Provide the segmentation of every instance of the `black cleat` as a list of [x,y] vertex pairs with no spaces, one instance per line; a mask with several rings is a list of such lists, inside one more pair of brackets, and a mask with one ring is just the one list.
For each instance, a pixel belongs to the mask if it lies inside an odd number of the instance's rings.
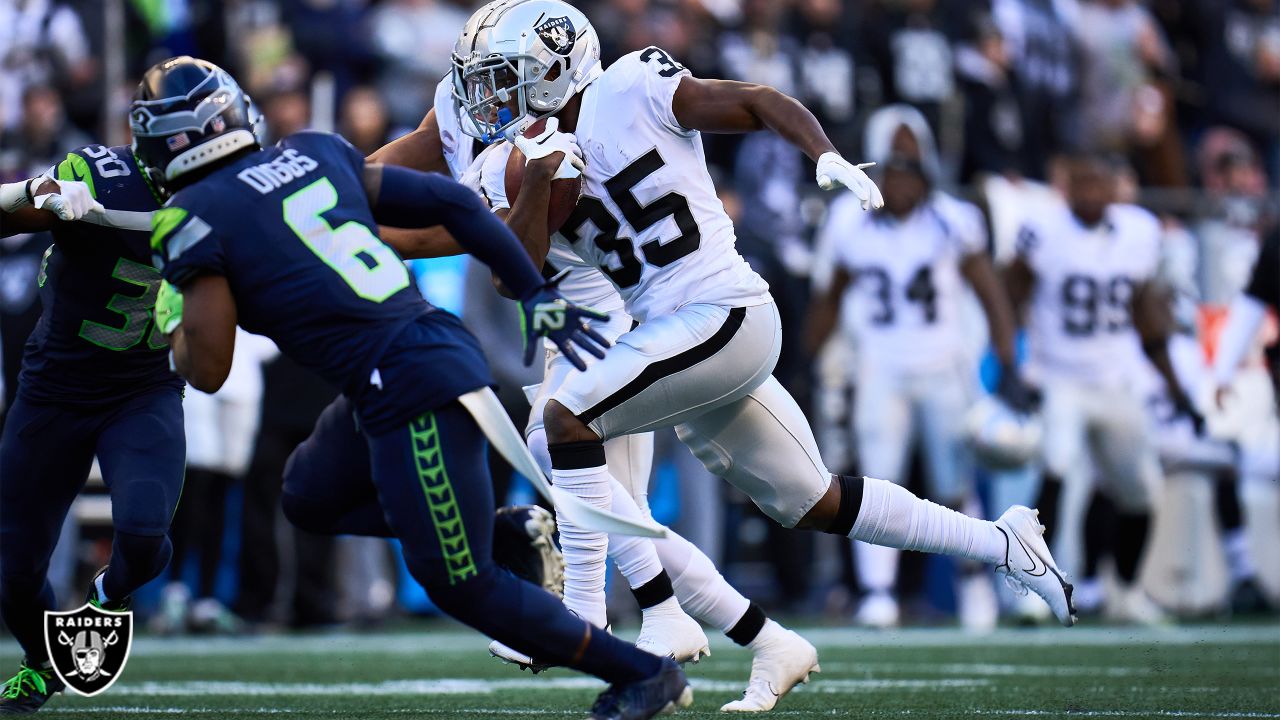
[[98,590],[98,581],[106,572],[109,566],[103,566],[95,575],[90,584],[86,599],[86,603],[92,606],[108,612],[126,612],[130,610],[132,600],[131,596],[105,601],[101,599]]
[[1237,615],[1248,615],[1265,614],[1273,610],[1270,602],[1265,593],[1254,578],[1250,577],[1236,583],[1232,589],[1229,600],[1232,614]]
[[683,672],[673,659],[663,659],[661,668],[657,674],[647,679],[623,685],[612,685],[599,696],[592,707],[590,720],[644,720],[688,706],[693,702],[693,692]]
[[563,597],[565,561],[555,540],[556,524],[553,515],[544,508],[534,505],[502,506],[496,511],[492,554],[496,563],[518,577],[540,587],[558,597]]
[[47,702],[54,693],[60,692],[66,687],[51,669],[41,669],[33,667],[24,659],[17,674],[0,687],[0,715],[18,715],[35,713]]

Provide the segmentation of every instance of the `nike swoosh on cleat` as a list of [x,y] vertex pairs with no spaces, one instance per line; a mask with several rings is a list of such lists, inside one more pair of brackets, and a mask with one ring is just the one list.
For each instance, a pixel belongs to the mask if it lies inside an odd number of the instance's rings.
[[1019,543],[1024,552],[1031,561],[1031,567],[1022,570],[1033,577],[1041,577],[1047,574],[1048,568],[1042,561],[1039,566],[1039,572],[1036,572],[1037,568],[1037,558],[1035,554],[1031,552],[1024,542],[1014,533],[1014,537]]

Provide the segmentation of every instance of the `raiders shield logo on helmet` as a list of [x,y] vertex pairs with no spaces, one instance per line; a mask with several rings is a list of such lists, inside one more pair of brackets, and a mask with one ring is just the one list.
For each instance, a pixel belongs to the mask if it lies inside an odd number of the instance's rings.
[[535,31],[549,49],[557,54],[566,55],[573,49],[576,39],[576,32],[568,17],[562,16],[548,19],[535,27]]
[[56,674],[73,692],[88,697],[102,693],[117,680],[127,661],[132,646],[133,612],[109,612],[87,604],[73,611],[65,612],[46,611],[44,627],[46,648]]

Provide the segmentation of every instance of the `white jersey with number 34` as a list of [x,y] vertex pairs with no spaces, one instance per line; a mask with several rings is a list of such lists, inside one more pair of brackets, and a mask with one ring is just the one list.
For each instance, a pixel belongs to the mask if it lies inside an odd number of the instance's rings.
[[556,238],[589,264],[601,268],[617,287],[629,313],[639,321],[667,314],[688,303],[706,303],[727,306],[752,306],[771,302],[767,284],[738,253],[732,224],[718,198],[706,166],[700,134],[680,126],[672,111],[672,99],[680,80],[689,73],[660,48],[652,47],[621,57],[583,92],[580,115],[574,132],[585,159],[583,195]]

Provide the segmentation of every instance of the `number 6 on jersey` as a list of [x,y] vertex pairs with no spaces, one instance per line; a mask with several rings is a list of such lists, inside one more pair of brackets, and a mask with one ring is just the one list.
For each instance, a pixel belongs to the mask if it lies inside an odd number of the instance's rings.
[[338,205],[338,193],[328,178],[321,178],[284,199],[283,208],[285,222],[309,249],[340,275],[359,297],[380,303],[410,284],[408,272],[398,256],[366,226],[352,219],[334,229],[322,215]]

